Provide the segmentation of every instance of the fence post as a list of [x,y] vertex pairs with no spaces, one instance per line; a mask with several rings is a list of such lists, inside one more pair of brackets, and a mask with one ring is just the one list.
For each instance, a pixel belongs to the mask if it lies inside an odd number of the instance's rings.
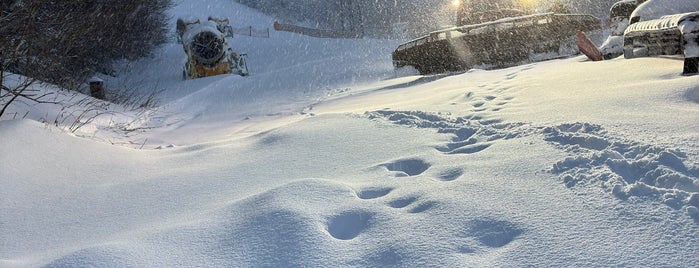
[[89,82],[90,92],[91,96],[95,98],[103,100],[106,98],[105,94],[104,85],[104,81],[101,79],[97,77],[93,77]]

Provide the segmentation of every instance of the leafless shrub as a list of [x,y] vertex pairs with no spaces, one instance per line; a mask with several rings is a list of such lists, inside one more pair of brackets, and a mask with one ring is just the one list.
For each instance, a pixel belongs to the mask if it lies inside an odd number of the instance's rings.
[[135,110],[144,109],[153,109],[159,106],[159,99],[156,97],[165,90],[161,89],[156,86],[154,89],[147,91],[148,93],[144,95],[142,90],[135,90],[131,88],[123,87],[112,89],[109,92],[108,99],[112,102],[120,105],[127,109]]
[[[172,0],[153,0],[149,1],[133,0],[116,1],[104,0],[60,1],[28,0],[2,0],[0,4],[0,81],[0,117],[11,103],[19,99],[42,102],[42,96],[29,93],[31,86],[35,81],[46,81],[67,89],[78,89],[86,79],[96,72],[111,73],[112,62],[117,59],[134,59],[148,55],[154,48],[167,40],[168,19],[164,12],[172,6]],[[20,74],[28,78],[17,85],[8,85],[5,80],[8,73]]]

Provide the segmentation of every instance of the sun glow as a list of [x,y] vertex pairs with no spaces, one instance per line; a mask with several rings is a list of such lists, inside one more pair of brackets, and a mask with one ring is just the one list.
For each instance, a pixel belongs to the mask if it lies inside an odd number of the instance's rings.
[[452,0],[452,6],[455,7],[459,7],[461,4],[461,0]]
[[540,1],[538,0],[519,0],[520,5],[525,9],[534,9],[536,5],[538,5]]

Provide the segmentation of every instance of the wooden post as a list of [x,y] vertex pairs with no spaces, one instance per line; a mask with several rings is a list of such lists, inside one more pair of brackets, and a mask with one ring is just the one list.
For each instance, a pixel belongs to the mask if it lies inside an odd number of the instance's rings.
[[690,75],[699,73],[699,58],[697,57],[693,57],[691,58],[685,58],[684,62],[684,66],[683,75]]
[[105,95],[104,85],[104,81],[101,79],[97,77],[93,77],[89,82],[91,96],[98,99],[105,100],[106,96]]

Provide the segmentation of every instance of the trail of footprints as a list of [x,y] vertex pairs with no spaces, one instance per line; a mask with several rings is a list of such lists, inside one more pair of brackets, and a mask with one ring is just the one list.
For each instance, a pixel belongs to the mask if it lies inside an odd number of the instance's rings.
[[[455,239],[461,241],[456,247],[452,248],[454,253],[468,254],[475,253],[481,250],[486,250],[503,247],[513,241],[524,232],[523,228],[512,222],[485,217],[473,219],[466,222],[455,232],[451,238],[445,236],[445,239]],[[377,188],[366,188],[356,191],[356,196],[360,199],[367,201],[376,201],[390,208],[399,210],[403,213],[416,214],[439,208],[439,201],[425,200],[418,194],[413,194],[398,196],[392,194],[395,189],[390,187],[379,187]],[[328,222],[327,231],[334,238],[340,240],[351,240],[356,238],[373,224],[377,224],[375,220],[375,213],[365,210],[356,209],[342,212],[330,218]],[[387,264],[380,261],[378,264]]]
[[[499,111],[505,108],[514,98],[507,93],[514,88],[498,81],[494,83],[477,85],[487,93],[482,96],[471,91],[465,93],[463,99],[451,104],[466,103],[471,106],[471,114],[466,116],[453,118],[448,114],[436,114],[419,111],[391,111],[385,110],[366,113],[370,119],[381,119],[396,124],[412,127],[437,129],[441,133],[452,134],[453,136],[450,142],[436,147],[435,149],[446,154],[472,154],[480,152],[488,148],[497,140],[514,138],[530,132],[523,127],[524,123],[503,123],[503,120],[493,116]],[[532,69],[532,64],[505,76],[505,80],[515,79],[521,71]]]
[[[475,253],[480,249],[497,248],[505,246],[522,234],[524,230],[511,222],[487,218],[480,218],[466,222],[459,231],[451,238],[445,239],[460,239],[464,241],[459,247],[454,249],[454,253]],[[367,187],[355,191],[356,197],[362,200],[376,202],[386,206],[391,209],[398,209],[401,213],[416,214],[423,213],[440,208],[440,202],[432,200],[425,200],[421,194],[415,193],[403,195],[394,194],[395,187]],[[327,225],[327,231],[334,238],[340,240],[351,240],[356,238],[373,224],[376,224],[375,217],[375,212],[355,208],[340,213],[329,218]],[[377,166],[384,168],[398,178],[403,177],[413,177],[428,173],[438,181],[454,181],[463,175],[463,169],[455,167],[433,168],[431,164],[419,158],[408,158],[381,164]]]
[[517,77],[519,73],[532,68],[531,66],[526,66],[522,69],[508,74],[504,77],[505,84],[501,81],[497,81],[493,83],[483,84],[478,85],[477,87],[487,92],[484,96],[476,95],[472,90],[464,94],[463,100],[452,103],[453,104],[466,103],[470,105],[475,119],[480,119],[482,113],[489,111],[496,112],[505,108],[514,98],[508,93],[516,89],[507,82]]
[[[495,95],[487,95],[480,97],[476,97],[473,92],[469,92],[464,95],[464,101],[468,103],[472,108],[470,110],[477,114],[482,112],[491,111],[496,112],[501,110],[514,99],[514,97],[508,96],[502,97],[498,97]],[[511,88],[505,87],[503,88],[499,88],[499,90],[507,90]],[[457,104],[456,102],[452,104]]]
[[[371,119],[385,120],[395,124],[411,127],[436,129],[440,133],[453,135],[450,141],[444,144],[436,146],[435,149],[441,152],[449,155],[468,154],[474,154],[482,151],[488,148],[498,140],[515,138],[530,134],[533,131],[523,123],[504,123],[498,119],[483,119],[478,117],[470,116],[454,118],[450,118],[448,114],[433,114],[420,111],[376,111],[367,113],[367,116]],[[386,166],[389,170],[396,169],[392,166]],[[411,172],[406,172],[409,176]]]
[[[503,94],[511,88],[498,84],[479,86],[489,92],[484,96],[477,96],[472,92],[465,93],[462,101],[471,105],[472,115],[454,118],[449,114],[418,111],[374,111],[366,114],[369,119],[387,121],[394,124],[418,128],[430,128],[452,136],[448,142],[435,146],[434,149],[446,155],[465,155],[476,154],[488,149],[499,140],[516,138],[544,132],[545,140],[590,157],[583,160],[568,158],[555,164],[552,173],[561,174],[570,188],[585,178],[585,167],[592,165],[603,166],[608,165],[610,177],[616,176],[621,183],[628,185],[637,180],[632,175],[638,157],[632,151],[641,150],[643,154],[655,153],[659,164],[641,170],[647,177],[673,173],[679,182],[694,181],[699,171],[698,167],[689,167],[683,163],[681,152],[668,151],[661,148],[653,148],[609,141],[597,128],[578,124],[566,125],[550,128],[533,127],[524,123],[504,123],[501,119],[487,117],[487,112],[496,112],[506,107],[513,98]],[[458,246],[452,249],[454,253],[470,254],[506,246],[525,232],[525,228],[513,222],[485,217],[466,221],[450,238],[448,234],[443,239],[456,239]],[[377,203],[410,215],[417,215],[440,209],[440,202],[426,199],[419,193],[401,195],[391,187],[368,187],[356,191],[357,198],[368,202]],[[378,164],[396,178],[425,177],[441,182],[456,181],[463,176],[464,170],[458,167],[436,167],[421,158],[411,157]],[[336,239],[345,240],[354,239],[376,222],[374,211],[351,210],[332,217],[328,224],[328,233]],[[678,209],[685,209],[699,223],[699,188],[689,182],[686,190],[661,192],[664,201]],[[378,259],[388,259],[392,262],[376,262],[378,266],[401,262],[399,249],[390,248]],[[616,195],[625,197],[630,194],[615,188],[611,191]],[[518,72],[506,75],[507,80],[517,77]]]
[[[467,92],[459,102],[469,104],[473,113],[469,116],[453,118],[448,114],[436,114],[419,111],[383,111],[368,112],[367,117],[371,119],[385,120],[394,124],[420,128],[434,128],[440,133],[452,135],[450,142],[436,146],[434,149],[447,155],[461,155],[476,154],[489,148],[496,140],[515,138],[525,133],[523,124],[510,124],[496,118],[489,118],[487,112],[496,112],[505,108],[514,97],[504,95],[511,87],[496,83],[478,86],[488,91],[486,95],[478,96],[473,92]],[[476,244],[465,243],[454,250],[458,253],[475,253],[479,247],[496,248],[505,246],[523,233],[523,229],[512,222],[486,218],[467,221],[454,237],[476,242]],[[439,208],[440,202],[425,199],[419,194],[411,194],[400,196],[392,194],[396,188],[384,187],[370,187],[356,191],[356,195],[360,200],[377,201],[390,208],[399,210],[403,213],[418,214]],[[397,178],[421,176],[426,173],[428,177],[440,182],[448,182],[456,180],[463,176],[464,170],[458,167],[433,167],[431,163],[419,158],[411,157],[380,164],[376,166],[385,169]],[[349,210],[329,218],[327,229],[331,236],[340,240],[351,240],[358,236],[371,225],[375,217],[374,213],[361,210]],[[505,75],[506,80],[514,79],[520,71]],[[390,254],[395,257],[401,254]]]

